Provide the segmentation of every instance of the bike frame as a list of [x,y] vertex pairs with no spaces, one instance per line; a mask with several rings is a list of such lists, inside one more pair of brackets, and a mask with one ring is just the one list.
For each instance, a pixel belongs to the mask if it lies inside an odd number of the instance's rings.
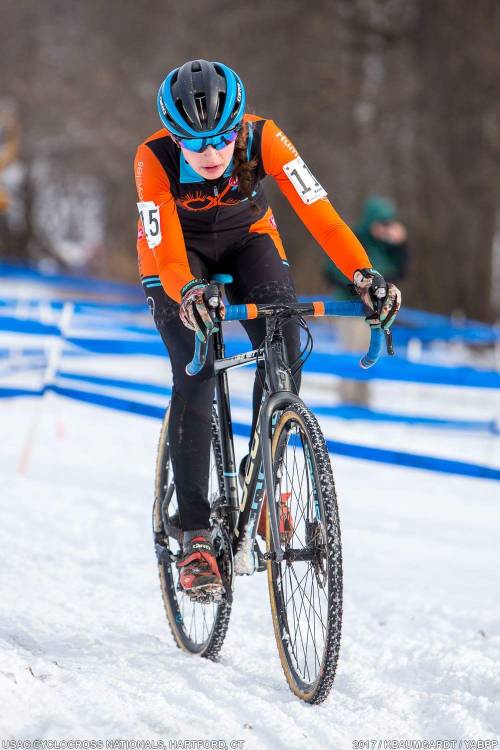
[[[226,358],[221,326],[213,336],[215,360],[214,365],[216,380],[216,399],[220,428],[225,498],[230,509],[229,516],[231,525],[233,553],[235,557],[235,571],[240,574],[252,574],[258,568],[253,551],[258,521],[265,494],[270,498],[274,498],[272,454],[272,420],[275,413],[291,402],[302,404],[287,370],[281,363],[288,364],[281,327],[275,323],[270,337],[270,320],[266,318],[266,338],[264,344],[264,355],[255,350]],[[240,503],[238,495],[238,473],[236,468],[227,370],[247,365],[253,362],[263,362],[265,378],[264,394],[255,430],[252,436],[251,448]],[[278,518],[274,502],[268,502],[272,544],[271,558],[279,563],[284,557],[279,538]]]
[[[281,549],[277,514],[274,498],[272,448],[273,422],[277,413],[291,403],[305,406],[296,391],[290,372],[282,331],[282,323],[289,318],[287,313],[318,317],[328,315],[355,317],[366,314],[366,309],[361,302],[300,302],[290,306],[244,304],[226,306],[224,320],[244,320],[259,317],[266,320],[266,334],[262,348],[226,358],[221,326],[222,320],[218,320],[215,311],[218,306],[219,290],[214,282],[207,292],[206,301],[213,310],[212,319],[218,324],[212,332],[214,351],[214,370],[216,382],[216,400],[220,427],[224,481],[224,493],[227,503],[232,547],[235,558],[235,569],[238,574],[253,573],[256,567],[254,549],[258,558],[270,559],[280,562],[287,556]],[[227,371],[232,368],[252,363],[264,363],[265,385],[259,416],[253,435],[241,502],[238,507],[237,473],[235,459]],[[381,354],[384,340],[389,354],[394,354],[390,330],[382,330],[378,322],[370,327],[370,347],[360,361],[360,366],[366,369],[375,364]],[[265,494],[274,501],[268,503],[271,533],[271,550],[263,556],[255,542],[257,523]],[[194,357],[185,367],[188,375],[197,375],[205,365],[210,338],[201,339],[196,336]]]

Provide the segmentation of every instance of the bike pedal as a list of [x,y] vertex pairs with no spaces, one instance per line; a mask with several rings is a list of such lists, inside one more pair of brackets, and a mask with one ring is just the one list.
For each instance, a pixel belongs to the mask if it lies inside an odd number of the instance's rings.
[[224,589],[218,584],[207,584],[206,586],[198,587],[197,589],[183,590],[186,595],[193,601],[197,603],[204,604],[217,603],[221,602],[224,596]]

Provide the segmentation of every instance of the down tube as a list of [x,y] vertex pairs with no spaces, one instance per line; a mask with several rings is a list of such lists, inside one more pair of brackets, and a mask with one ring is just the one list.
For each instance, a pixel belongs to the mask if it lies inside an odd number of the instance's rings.
[[224,371],[216,374],[216,385],[217,403],[221,441],[223,471],[224,475],[224,490],[226,501],[231,508],[229,516],[231,528],[232,532],[235,528],[237,523],[238,517],[237,474],[235,459],[233,439],[233,433],[229,401],[229,394],[227,373]]

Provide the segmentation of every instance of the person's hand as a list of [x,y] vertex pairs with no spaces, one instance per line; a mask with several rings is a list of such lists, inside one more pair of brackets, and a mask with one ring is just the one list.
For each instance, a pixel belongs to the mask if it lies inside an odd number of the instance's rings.
[[366,317],[366,321],[371,325],[380,325],[384,329],[389,329],[394,321],[401,304],[401,292],[394,284],[386,282],[382,275],[374,269],[359,269],[354,272],[353,279],[354,287],[364,304],[374,312]]
[[379,222],[374,222],[369,229],[374,238],[392,245],[400,245],[406,242],[407,238],[407,231],[405,226],[400,222],[396,221],[392,221],[387,223]]
[[205,341],[210,334],[218,330],[218,329],[211,316],[210,310],[217,309],[218,315],[222,320],[225,310],[224,305],[219,294],[217,305],[211,306],[206,299],[206,293],[209,289],[209,284],[203,279],[195,279],[185,286],[181,292],[181,302],[179,312],[179,316],[184,325],[195,332],[200,341]]

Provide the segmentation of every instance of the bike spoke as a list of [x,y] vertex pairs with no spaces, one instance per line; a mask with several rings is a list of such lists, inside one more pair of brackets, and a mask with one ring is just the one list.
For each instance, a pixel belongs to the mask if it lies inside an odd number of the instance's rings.
[[[309,635],[313,635],[313,645],[315,656],[315,661],[320,662],[317,652],[317,647],[316,640],[312,632],[311,623],[311,616],[306,612],[305,601],[307,600],[311,607],[313,613],[312,617],[314,624],[318,618],[323,629],[326,633],[326,627],[316,609],[311,599],[305,592],[305,587],[299,586],[303,595],[300,608],[299,609],[299,618],[303,611],[304,612],[307,628],[306,643],[304,647],[304,663],[309,674],[309,665],[307,661],[309,656],[308,649]],[[314,575],[312,568],[308,567],[307,574],[311,573],[312,578]],[[301,639],[303,644],[302,632],[300,630]],[[293,575],[296,577],[295,571],[292,570]]]
[[[179,589],[179,580],[180,574],[174,561],[168,565],[169,571],[165,570],[166,576],[170,575],[172,590],[175,594],[173,599],[174,609],[177,613],[175,620],[177,628],[183,632],[185,637],[199,649],[210,640],[217,618],[219,605],[215,602],[206,602],[194,601],[184,592]],[[216,498],[220,493],[218,475],[213,453],[211,453],[208,490],[208,498]],[[169,504],[168,515],[173,516],[177,510],[175,489]],[[180,546],[171,538],[171,549],[174,554],[179,554]],[[170,485],[168,480],[164,482],[165,489]],[[168,473],[171,477],[171,469],[169,464]]]
[[[301,640],[303,653],[304,657],[304,668],[302,673],[305,677],[306,670],[310,681],[310,677],[309,668],[307,662],[307,653],[303,638],[301,616],[303,610],[305,611],[304,601],[304,597],[302,597],[298,613],[296,630],[294,635],[296,636],[298,631]],[[308,569],[306,579],[307,579],[309,573]],[[292,571],[295,575],[293,568]]]
[[[283,518],[284,510],[283,495],[287,495],[287,512],[292,528],[292,534],[283,544],[285,549],[315,551],[312,561],[300,561],[292,557],[275,565],[275,578],[280,581],[281,601],[284,616],[282,627],[288,631],[288,637],[284,643],[297,674],[307,685],[317,681],[324,655],[328,630],[328,613],[329,591],[327,574],[325,524],[323,506],[318,504],[318,492],[314,470],[315,460],[306,434],[298,423],[293,423],[288,429],[281,451],[275,495],[279,518]],[[305,571],[301,567],[305,563]]]
[[[322,625],[323,629],[327,629],[324,623],[323,622],[322,617],[316,610],[311,600],[305,592],[303,588],[301,586],[301,590],[303,593],[305,598],[306,598],[314,612],[315,612],[319,620]],[[297,577],[292,565],[290,568],[296,580],[297,580]],[[308,571],[312,571],[312,567],[308,566]]]

